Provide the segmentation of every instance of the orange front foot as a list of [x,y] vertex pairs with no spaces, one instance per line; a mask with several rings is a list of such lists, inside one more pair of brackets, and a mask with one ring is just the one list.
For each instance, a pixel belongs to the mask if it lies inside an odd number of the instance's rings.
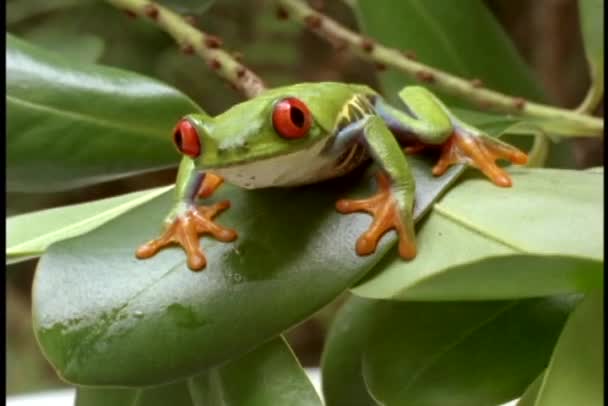
[[369,255],[375,251],[379,240],[388,230],[395,229],[399,237],[399,253],[402,258],[407,259],[413,259],[416,255],[416,249],[413,222],[411,217],[411,213],[407,213],[408,218],[401,218],[404,217],[396,200],[393,195],[390,179],[384,172],[380,172],[376,175],[378,183],[379,190],[377,194],[369,198],[356,200],[350,199],[341,199],[336,203],[336,207],[339,212],[344,214],[362,211],[367,212],[373,216],[374,220],[369,229],[360,236],[356,245],[356,251],[358,255]]
[[153,256],[161,249],[166,246],[173,244],[178,244],[182,246],[186,252],[188,265],[191,270],[195,271],[202,270],[206,265],[206,258],[199,242],[199,235],[209,234],[221,241],[228,242],[235,240],[237,238],[237,234],[235,230],[222,227],[213,221],[213,218],[223,211],[230,207],[230,202],[226,200],[216,203],[209,207],[203,206],[190,208],[185,213],[178,216],[167,228],[159,238],[150,241],[140,246],[136,252],[136,257],[140,259],[148,258]]
[[495,161],[498,159],[504,159],[516,164],[523,164],[527,163],[528,158],[526,154],[514,147],[489,136],[477,136],[455,131],[442,146],[440,158],[438,162],[433,169],[432,173],[437,176],[442,175],[450,165],[457,163],[466,163],[478,168],[495,184],[502,187],[510,187],[512,183],[510,176],[503,169],[496,165]]

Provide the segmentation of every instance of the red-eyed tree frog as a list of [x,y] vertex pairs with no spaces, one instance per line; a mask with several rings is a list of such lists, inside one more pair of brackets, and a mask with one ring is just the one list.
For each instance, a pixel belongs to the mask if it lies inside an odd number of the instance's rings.
[[368,230],[359,237],[355,249],[360,256],[375,252],[378,241],[388,230],[395,229],[399,237],[399,255],[405,259],[412,259],[417,254],[412,216],[415,191],[415,183],[401,144],[415,150],[432,144],[441,148],[440,159],[431,172],[438,177],[452,164],[465,163],[478,168],[496,185],[506,187],[512,185],[509,175],[494,162],[501,158],[517,164],[527,163],[527,155],[514,147],[489,136],[455,117],[441,101],[425,88],[416,86],[406,87],[398,94],[403,102],[402,110],[391,106],[368,86],[328,82],[299,84],[268,90],[253,99],[240,103],[214,118],[200,113],[184,116],[175,127],[173,141],[183,156],[177,177],[174,207],[165,219],[165,228],[160,237],[144,244],[137,249],[136,256],[141,259],[152,257],[164,246],[177,243],[185,249],[190,270],[202,270],[206,265],[206,259],[199,242],[199,235],[209,234],[221,241],[228,242],[237,239],[237,232],[217,224],[213,218],[231,205],[227,200],[208,206],[197,206],[194,199],[209,197],[224,180],[246,189],[291,186],[314,183],[346,174],[371,157],[380,168],[377,174],[378,193],[371,198],[357,200],[340,199],[335,206],[340,213],[366,211],[375,217]]

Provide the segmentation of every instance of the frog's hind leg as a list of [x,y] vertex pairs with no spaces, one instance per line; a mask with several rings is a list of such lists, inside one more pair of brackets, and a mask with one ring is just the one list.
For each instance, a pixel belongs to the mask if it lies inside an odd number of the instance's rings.
[[[509,187],[512,183],[508,174],[496,164],[496,160],[503,159],[515,164],[526,164],[528,155],[514,147],[488,135],[456,118],[442,102],[430,92],[422,88],[416,87],[406,87],[398,94],[404,103],[403,110],[397,109],[389,105],[380,98],[376,99],[375,108],[394,134],[408,145],[404,151],[408,153],[417,153],[432,146],[441,148],[440,157],[432,172],[436,176],[442,175],[453,164],[463,163],[480,169],[494,184],[504,187]],[[408,106],[415,106],[416,113],[411,110]]]
[[414,181],[406,160],[397,142],[382,120],[376,116],[369,116],[361,122],[362,142],[366,144],[373,158],[383,168],[377,175],[378,193],[370,198],[362,199],[343,199],[338,201],[336,205],[337,210],[342,213],[351,213],[361,211],[367,212],[372,215],[374,219],[369,229],[360,236],[356,245],[356,252],[360,255],[367,255],[374,252],[381,237],[391,229],[395,229],[399,237],[399,255],[405,259],[413,259],[416,255],[416,249],[413,219],[413,213],[415,186]]
[[453,134],[443,143],[439,160],[431,172],[436,176],[442,175],[451,164],[464,163],[479,169],[495,184],[502,187],[509,187],[513,184],[507,172],[496,164],[496,160],[503,159],[515,164],[526,164],[528,159],[527,155],[518,149],[495,138],[482,133],[470,126],[455,120],[455,128]]

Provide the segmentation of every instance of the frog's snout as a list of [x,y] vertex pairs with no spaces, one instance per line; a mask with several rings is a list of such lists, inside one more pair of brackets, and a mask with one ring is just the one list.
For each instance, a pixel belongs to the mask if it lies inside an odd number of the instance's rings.
[[197,158],[201,153],[201,144],[199,135],[194,125],[188,119],[182,119],[177,124],[173,132],[173,141],[179,152],[192,158]]

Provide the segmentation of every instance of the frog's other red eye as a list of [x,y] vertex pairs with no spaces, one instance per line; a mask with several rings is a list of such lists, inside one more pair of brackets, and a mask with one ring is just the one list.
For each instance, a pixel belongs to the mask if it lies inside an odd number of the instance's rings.
[[312,124],[312,116],[307,106],[301,101],[292,97],[288,97],[276,103],[273,111],[272,118],[274,128],[281,137],[289,139],[297,139],[305,136],[308,132]]
[[199,136],[194,126],[186,119],[182,119],[177,125],[174,130],[173,139],[176,146],[180,152],[193,158],[199,157],[201,150]]

